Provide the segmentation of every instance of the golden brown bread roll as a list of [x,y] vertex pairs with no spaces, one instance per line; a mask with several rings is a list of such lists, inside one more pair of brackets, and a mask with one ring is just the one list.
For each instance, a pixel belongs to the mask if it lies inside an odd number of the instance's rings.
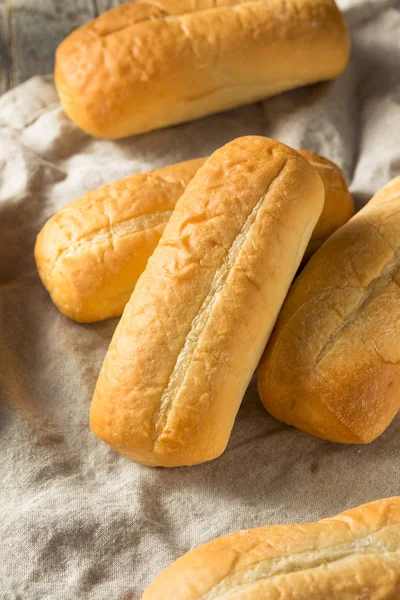
[[330,237],[311,259],[290,290],[258,370],[258,387],[264,405],[271,414],[285,422],[317,436],[341,443],[366,443],[372,441],[384,431],[400,407],[400,340],[399,336],[400,310],[399,270],[400,264],[400,178],[396,178],[380,191],[358,214]]
[[64,110],[73,121],[86,132],[101,138],[119,138],[186,121],[257,100],[303,85],[336,77],[345,69],[349,55],[349,38],[343,18],[333,0],[161,0],[144,2],[139,0],[115,8],[75,31],[59,47],[56,54],[55,81]]
[[56,305],[63,314],[77,322],[91,322],[121,315],[136,283],[158,242],[177,201],[194,175],[205,159],[195,159],[142,174],[135,174],[125,179],[100,188],[89,193],[65,207],[47,221],[37,238],[35,249],[35,259],[40,276]]
[[280,308],[322,209],[324,197],[323,184],[316,170],[300,155],[282,144],[266,138],[252,136],[236,139],[214,153],[199,170],[179,200],[160,241],[137,284],[114,335],[98,380],[91,408],[91,426],[94,432],[118,451],[139,462],[149,465],[175,466],[196,464],[215,458],[224,451],[243,395],[260,358]]
[[224,600],[398,600],[400,596],[400,496],[369,503],[316,523],[274,526],[246,530],[224,536],[190,551],[163,571],[145,591],[142,600]]
[[[139,175],[134,175],[91,192],[67,206],[48,220],[38,236],[35,248],[35,255],[39,273],[54,302],[63,314],[78,322],[91,322],[121,315],[138,279],[155,247],[178,199],[193,176],[206,159],[202,158],[174,165]],[[318,169],[325,188],[325,201],[324,208],[305,253],[307,258],[332,231],[348,220],[354,211],[352,199],[340,169],[333,163],[311,152],[298,151]]]

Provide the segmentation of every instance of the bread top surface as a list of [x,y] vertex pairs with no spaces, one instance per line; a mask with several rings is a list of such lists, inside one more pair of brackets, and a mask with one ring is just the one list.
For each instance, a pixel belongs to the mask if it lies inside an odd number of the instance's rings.
[[[191,0],[171,1],[162,0],[158,2],[133,2],[116,7],[75,31],[58,47],[56,54],[55,80],[65,111],[82,129],[100,137],[121,137],[194,118],[264,97],[268,94],[311,82],[334,77],[344,70],[349,56],[348,34],[342,16],[333,0],[247,0],[237,1]],[[297,55],[295,71],[291,56],[293,52]],[[309,52],[313,46],[318,52]]]
[[[94,190],[63,208],[46,222],[38,236],[35,247],[35,257],[40,276],[45,286],[50,292],[59,309],[66,315],[76,320],[85,322],[120,315],[137,279],[145,267],[149,255],[154,250],[179,197],[205,159],[200,158],[132,176]],[[110,280],[113,280],[113,294],[110,293]]]
[[265,406],[273,415],[310,433],[336,441],[352,443],[363,443],[373,440],[387,427],[399,408],[400,378],[400,346],[397,333],[400,320],[400,290],[398,285],[400,261],[400,178],[396,178],[380,191],[360,212],[330,237],[309,261],[289,292],[258,370],[259,390]]
[[142,462],[161,461],[173,465],[176,454],[189,444],[194,455],[188,457],[184,449],[181,460],[196,461],[200,457],[222,452],[227,442],[240,401],[261,353],[284,295],[321,211],[324,194],[322,181],[313,167],[296,152],[275,141],[255,136],[237,139],[216,151],[199,170],[180,199],[159,243],[133,293],[111,343],[96,389],[91,412],[91,423],[95,433],[119,450]]
[[400,497],[394,497],[370,503],[316,523],[262,527],[226,535],[193,550],[176,561],[160,574],[144,593],[143,600],[161,599],[166,590],[176,600],[295,600],[352,600],[359,598],[394,600],[400,595]]

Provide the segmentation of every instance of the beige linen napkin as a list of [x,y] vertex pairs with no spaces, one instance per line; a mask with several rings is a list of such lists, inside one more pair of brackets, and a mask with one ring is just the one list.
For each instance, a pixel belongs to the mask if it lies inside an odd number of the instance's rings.
[[396,418],[386,433],[370,446],[341,446],[313,438],[275,421],[262,407],[253,381],[240,410],[227,451],[220,459],[197,467],[170,470],[145,468],[118,455],[92,435],[87,422],[92,391],[117,320],[87,326],[75,324],[59,314],[39,281],[33,259],[33,242],[44,221],[60,207],[92,189],[135,172],[206,154],[234,137],[246,134],[267,134],[291,145],[318,152],[342,165],[359,206],[392,177],[400,173],[400,9],[398,0],[347,0],[342,2],[352,32],[353,48],[351,66],[337,81],[295,91],[266,101],[187,124],[117,142],[93,140],[81,132],[62,114],[51,78],[34,78],[0,98],[0,600],[136,600],[160,570],[189,549],[229,531],[273,523],[315,520],[371,500],[400,493],[400,418]]

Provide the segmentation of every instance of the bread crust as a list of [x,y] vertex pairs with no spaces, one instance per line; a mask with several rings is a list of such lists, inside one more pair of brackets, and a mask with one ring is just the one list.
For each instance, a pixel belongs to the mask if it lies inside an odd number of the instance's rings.
[[[121,315],[139,278],[158,242],[178,199],[194,175],[206,159],[201,158],[126,178],[88,193],[64,208],[48,220],[38,236],[35,248],[35,256],[39,274],[54,303],[64,315],[78,322],[93,322]],[[339,226],[348,220],[353,212],[353,203],[340,169],[333,163],[311,152],[299,151],[318,171],[325,186],[325,204],[305,254],[306,258]]]
[[243,531],[224,536],[190,551],[163,571],[145,591],[142,600],[160,600],[168,597],[177,600],[360,600],[397,600],[400,596],[400,497],[395,497],[369,503],[316,523],[271,526]]
[[367,443],[375,439],[387,428],[400,407],[400,345],[398,341],[400,314],[399,266],[400,260],[400,178],[396,178],[385,187],[354,217],[330,237],[310,260],[290,290],[258,370],[258,387],[264,405],[272,415],[311,434],[333,441],[345,443]]
[[118,451],[139,462],[150,465],[174,466],[195,464],[216,458],[224,451],[242,398],[268,338],[279,310],[322,209],[324,194],[323,184],[316,170],[299,154],[280,143],[262,137],[251,136],[236,139],[214,153],[199,170],[179,200],[157,247],[138,282],[114,335],[97,384],[91,408],[91,426],[94,432]]
[[195,0],[159,0],[152,2],[137,1],[116,7],[75,31],[61,43],[56,53],[55,80],[60,99],[66,113],[84,131],[101,138],[119,138],[190,120],[267,97],[292,88],[336,77],[346,68],[349,55],[349,37],[341,14],[333,0]]

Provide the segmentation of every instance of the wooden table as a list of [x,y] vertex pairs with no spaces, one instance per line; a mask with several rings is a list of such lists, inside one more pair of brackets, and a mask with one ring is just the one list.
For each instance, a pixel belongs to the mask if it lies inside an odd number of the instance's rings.
[[123,2],[125,0],[0,0],[0,93],[1,93],[36,74],[45,74],[52,73],[54,61],[54,52],[58,44],[75,28],[106,10]]

